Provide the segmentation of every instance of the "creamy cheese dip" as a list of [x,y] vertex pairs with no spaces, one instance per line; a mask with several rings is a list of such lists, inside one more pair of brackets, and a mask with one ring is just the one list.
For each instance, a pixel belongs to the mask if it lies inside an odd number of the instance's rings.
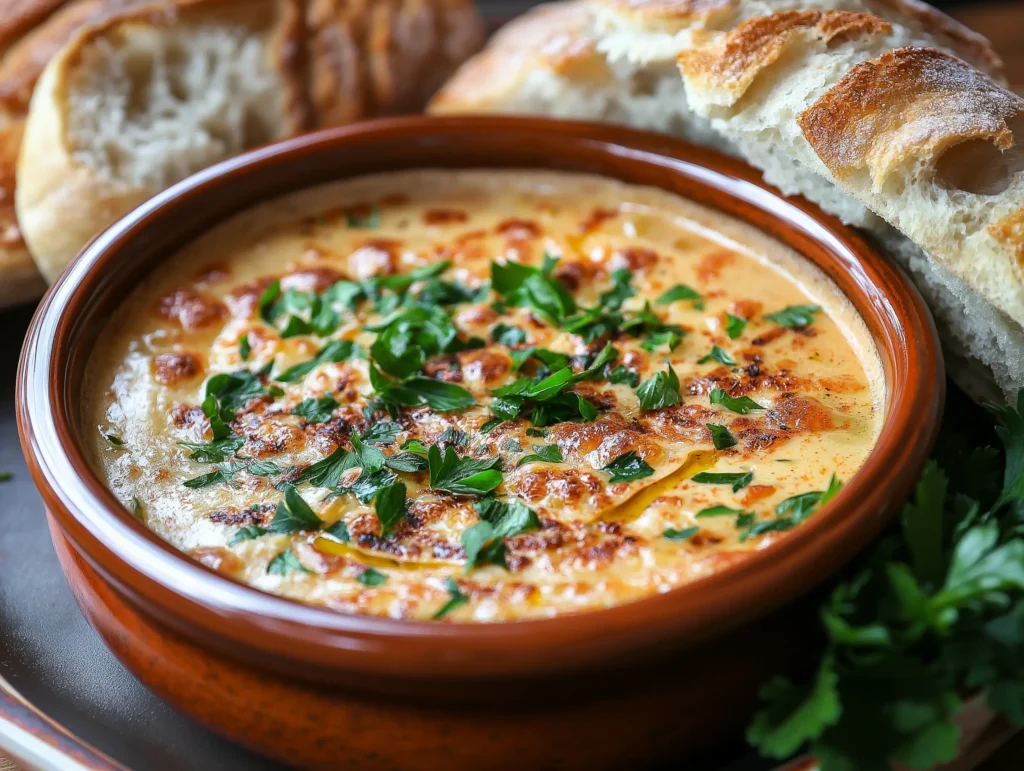
[[257,207],[214,229],[154,271],[115,314],[93,352],[87,379],[85,420],[95,467],[118,497],[159,536],[216,571],[269,592],[351,613],[482,622],[542,617],[615,605],[680,586],[725,568],[777,540],[812,516],[862,466],[878,435],[886,401],[881,364],[864,323],[834,285],[812,264],[758,231],[674,195],[591,176],[550,172],[425,170],[370,176],[308,190]]

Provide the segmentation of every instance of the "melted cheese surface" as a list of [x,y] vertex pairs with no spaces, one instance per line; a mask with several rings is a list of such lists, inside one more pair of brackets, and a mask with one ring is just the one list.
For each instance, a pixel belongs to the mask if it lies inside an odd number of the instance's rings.
[[[591,176],[543,172],[425,170],[372,176],[312,189],[259,206],[205,235],[158,269],[129,297],[105,330],[89,365],[84,431],[93,438],[94,464],[116,494],[160,536],[212,568],[260,589],[346,612],[430,619],[457,593],[466,600],[444,616],[453,621],[504,621],[602,608],[672,589],[720,570],[773,543],[813,512],[787,499],[828,489],[831,478],[847,482],[864,462],[878,435],[886,401],[880,362],[862,320],[829,280],[809,263],[759,232],[671,194]],[[421,374],[466,388],[478,404],[446,413],[425,405],[399,408],[393,416],[369,403],[374,396],[365,355],[321,363],[293,383],[275,380],[288,368],[310,361],[332,340],[350,340],[367,352],[398,298],[334,306],[339,324],[326,338],[309,332],[291,335],[260,317],[260,300],[273,286],[311,299],[336,284],[399,275],[445,261],[450,265],[436,277],[462,289],[457,303],[424,302],[449,314],[465,349],[428,358]],[[395,440],[375,447],[391,457],[413,440],[475,458],[500,458],[499,500],[522,502],[536,513],[540,526],[504,539],[504,565],[483,563],[466,572],[462,535],[480,521],[471,496],[430,489],[428,471],[394,473],[408,487],[408,510],[394,529],[384,535],[373,504],[300,481],[295,489],[323,521],[322,530],[259,534],[271,524],[286,487],[311,464],[352,447],[351,436],[394,421]],[[579,308],[598,308],[617,279],[632,288],[619,313],[633,319],[648,304],[658,323],[681,327],[682,341],[672,350],[645,334],[615,330],[589,341],[540,317],[529,307],[510,307],[488,285],[492,261],[542,267],[545,254],[560,258],[550,274],[568,290]],[[497,421],[489,409],[493,391],[544,368],[536,358],[514,371],[513,356],[531,345],[566,355],[574,372],[583,370],[609,341],[618,353],[612,365],[570,389],[597,408],[597,419],[536,427],[530,420]],[[239,447],[220,465],[190,459],[195,446],[214,438],[201,405],[212,375],[259,371],[258,390],[227,424]],[[679,378],[679,404],[644,411],[634,386],[666,370],[668,361]],[[605,466],[633,452],[653,473],[615,484]],[[791,306],[820,306],[807,326],[787,326],[767,317]],[[338,405],[316,420],[291,413],[300,402],[330,395]],[[760,406],[744,414],[710,401],[716,389]],[[750,475],[743,484],[700,481],[706,473]],[[676,284],[692,288],[699,297],[658,302]],[[519,461],[551,444],[563,461]],[[223,479],[197,488],[182,483],[226,467]],[[499,324],[522,330],[508,344],[493,341]],[[724,426],[735,443],[715,442],[709,425]],[[350,484],[362,473],[357,465],[344,471],[338,484]],[[262,477],[246,469],[253,462],[264,464]],[[425,285],[422,280],[406,290],[415,298]]]

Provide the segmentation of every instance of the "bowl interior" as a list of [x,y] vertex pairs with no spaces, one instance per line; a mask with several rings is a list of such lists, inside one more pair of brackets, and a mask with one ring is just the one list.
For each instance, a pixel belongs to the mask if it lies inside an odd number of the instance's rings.
[[[41,305],[27,339],[19,374],[19,427],[36,481],[62,528],[93,566],[139,604],[190,635],[241,645],[256,654],[328,670],[355,669],[403,676],[452,675],[463,677],[538,673],[595,664],[621,652],[662,649],[702,639],[770,611],[823,579],[874,536],[913,483],[934,439],[943,395],[941,356],[930,315],[905,277],[855,233],[804,200],[784,199],[741,162],[665,137],[605,125],[490,117],[391,119],[329,131],[270,146],[203,171],[149,201],[96,239],[62,277]],[[85,365],[105,323],[122,298],[158,263],[214,225],[260,201],[326,182],[375,172],[419,167],[537,168],[594,173],[674,192],[753,225],[810,259],[836,283],[864,318],[881,356],[887,384],[886,418],[881,437],[864,467],[828,507],[778,543],[721,573],[666,593],[607,610],[546,620],[496,625],[450,625],[350,616],[272,596],[233,582],[188,559],[148,531],[124,509],[91,470],[82,450],[79,405]]]

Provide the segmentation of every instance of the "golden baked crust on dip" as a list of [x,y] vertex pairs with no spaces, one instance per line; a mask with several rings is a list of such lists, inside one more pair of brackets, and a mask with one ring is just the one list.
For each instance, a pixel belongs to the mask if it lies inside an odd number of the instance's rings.
[[885,393],[880,362],[863,322],[833,284],[805,260],[756,231],[674,195],[591,176],[547,172],[423,170],[379,175],[328,185],[264,204],[206,234],[153,273],[114,316],[91,361],[86,398],[95,464],[116,494],[160,537],[217,571],[266,591],[351,613],[482,622],[544,617],[620,604],[677,587],[730,566],[810,519],[862,464],[877,438]]

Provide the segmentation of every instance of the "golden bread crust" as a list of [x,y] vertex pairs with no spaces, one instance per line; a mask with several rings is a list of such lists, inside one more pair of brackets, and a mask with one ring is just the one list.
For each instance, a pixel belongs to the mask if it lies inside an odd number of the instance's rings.
[[45,19],[67,1],[65,0],[1,0],[0,5],[0,55],[11,45],[19,40],[23,35]]
[[598,82],[607,74],[604,59],[596,50],[596,39],[592,31],[594,12],[591,4],[583,0],[574,1],[538,6],[505,26],[493,37],[485,50],[473,58],[444,86],[431,103],[431,112],[462,111],[475,106],[484,108],[500,102],[514,92],[532,70],[542,69],[581,81]]
[[630,23],[650,29],[673,32],[685,27],[696,25],[700,26],[713,25],[731,15],[740,4],[740,0],[597,0],[596,4],[605,8]]
[[988,232],[1012,257],[1020,268],[1024,271],[1024,208],[1017,210],[1001,220],[989,225]]
[[478,50],[484,41],[482,23],[468,0],[313,0],[307,8],[309,87],[316,125],[323,126],[343,124],[370,115],[406,113],[419,110],[462,61]]
[[976,139],[989,140],[1003,151],[1013,145],[1013,135],[1007,121],[1024,111],[1024,100],[960,60],[936,49],[908,47],[892,50],[852,68],[844,78],[797,118],[804,136],[835,178],[842,181],[865,167],[877,188],[895,169],[918,161],[932,162],[953,145]]
[[694,34],[695,41],[714,40],[705,47],[684,49],[676,57],[687,80],[701,90],[725,93],[731,104],[742,97],[760,73],[780,59],[789,48],[812,35],[830,44],[861,36],[890,34],[892,27],[887,21],[871,14],[841,11],[786,11],[750,19],[724,35],[717,33]]

